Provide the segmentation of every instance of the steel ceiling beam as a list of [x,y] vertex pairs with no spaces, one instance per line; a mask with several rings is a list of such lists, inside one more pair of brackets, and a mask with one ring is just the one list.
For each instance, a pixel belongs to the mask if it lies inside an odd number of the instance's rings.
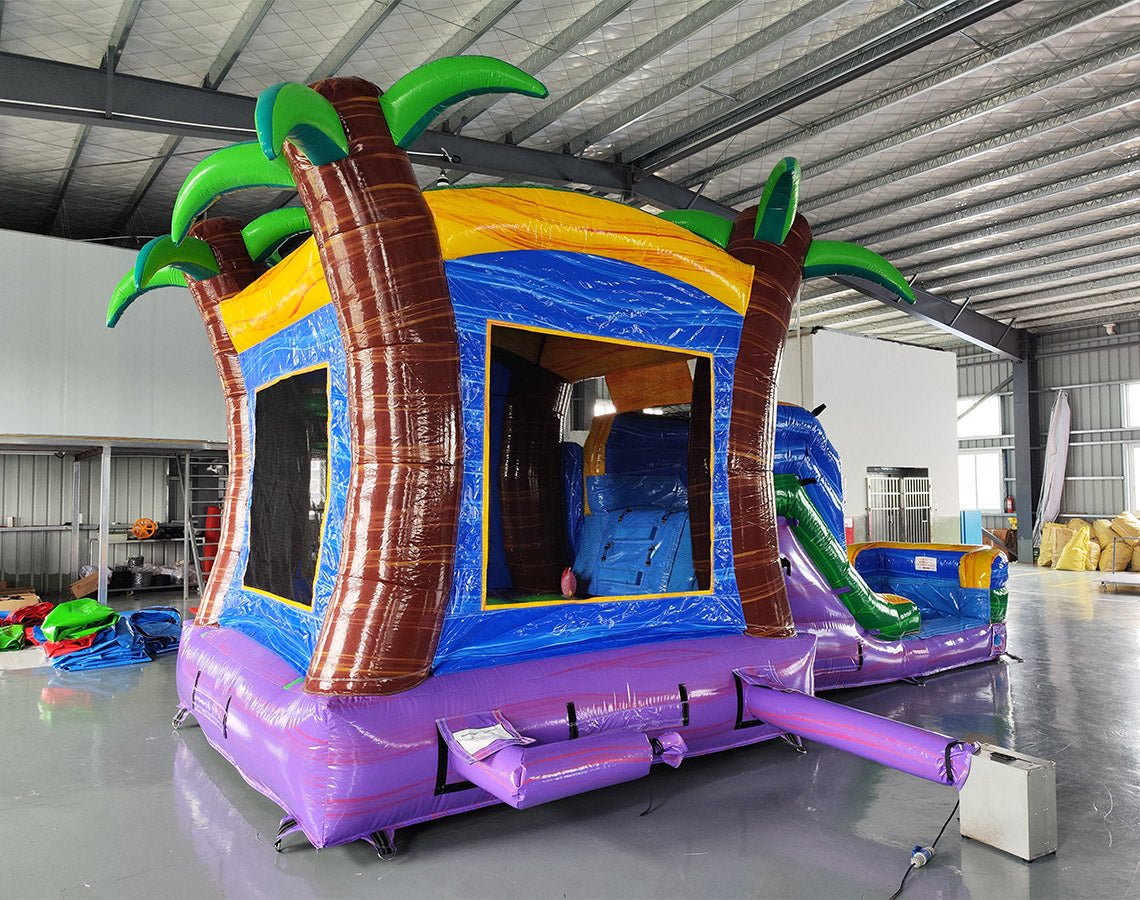
[[202,87],[209,89],[217,89],[224,80],[272,8],[275,0],[252,0],[246,8],[203,80]]
[[[0,53],[0,83],[6,96],[0,99],[0,109],[8,113],[86,124],[96,117],[101,124],[124,129],[174,132],[175,136],[188,135],[242,140],[251,138],[255,99],[132,76],[116,76],[124,81],[123,90],[115,89],[116,105],[107,119],[102,109],[85,105],[102,96],[104,75],[95,69]],[[584,184],[614,193],[634,194],[662,208],[697,208],[731,218],[736,211],[667,180],[638,171],[632,166],[480,140],[460,135],[428,131],[411,148],[424,154],[445,151],[455,160],[450,166],[502,177],[515,176],[555,184]],[[1010,352],[1007,343],[989,341],[1001,330],[1001,322],[971,315],[960,322],[953,317],[957,307],[924,291],[917,307],[905,306],[904,311],[1005,356]],[[861,281],[854,289],[894,306],[893,299],[875,286]],[[174,122],[165,117],[170,109],[181,109],[183,118]],[[136,193],[140,199],[147,186],[142,183]]]
[[110,52],[104,55],[101,65],[104,69],[109,66],[113,70],[117,68],[141,7],[142,0],[124,0],[108,40],[108,47]]
[[959,338],[1015,361],[1021,359],[1021,343],[1024,333],[1021,329],[1004,324],[969,308],[954,304],[920,289],[915,289],[916,302],[912,304],[900,304],[888,290],[876,284],[845,276],[834,278],[839,283],[872,297],[912,317],[928,323]]
[[878,231],[860,232],[860,240],[866,244],[881,245],[930,229],[942,228],[946,226],[960,226],[957,230],[969,231],[972,219],[1046,200],[1071,191],[1125,178],[1137,178],[1137,164],[1135,158],[1124,162],[1098,170],[1086,171],[1079,175],[1050,182],[1034,189],[1011,193],[997,198],[957,206],[942,213],[911,221],[896,227]]
[[[971,119],[988,115],[1003,107],[1075,80],[1135,54],[1138,41],[1088,55],[1075,66],[1070,64],[1031,82],[1000,90],[980,99],[972,95],[969,102],[949,112],[940,111],[938,115],[889,134],[818,161],[805,174],[805,178],[817,177],[878,153],[895,149],[900,144],[958,126]],[[952,70],[953,76],[943,73],[889,93],[890,102],[871,102],[871,110],[859,106],[850,116],[842,113],[831,120],[812,137],[833,129],[837,119],[858,119],[882,108],[891,106],[1000,61],[1003,57],[991,52],[989,59],[980,51]],[[729,158],[690,174],[681,182],[687,184],[731,171],[774,151],[776,142],[746,149]],[[1064,27],[1056,29],[1036,29],[1017,47],[1018,51],[1054,38],[1075,28],[1075,16],[1064,19]],[[1066,122],[1064,117],[1072,118],[1071,110],[1050,110],[1049,115],[1026,127],[1010,133],[1032,134]],[[759,194],[745,188],[725,196],[722,201],[733,204],[746,202]],[[855,196],[846,189],[816,200],[813,209]],[[873,184],[876,188],[900,179],[899,171],[890,171],[875,179]],[[799,134],[784,136],[781,141],[794,142],[805,139]],[[984,146],[1001,146],[988,139]],[[980,153],[971,147],[970,156]]]
[[[947,235],[936,240],[907,245],[900,245],[891,249],[888,254],[894,264],[918,279],[924,263],[913,261],[915,257],[941,250],[954,251],[993,238],[1007,239],[1009,234],[1041,225],[1052,225],[1063,220],[1085,215],[1102,215],[1110,212],[1113,207],[1137,203],[1138,197],[1136,190],[1124,191],[982,227],[965,234]],[[825,292],[812,297],[809,303],[816,304],[843,296],[844,290]],[[1105,224],[1106,220],[1102,218],[1095,224]]]
[[[270,11],[275,0],[254,0],[246,8],[203,79],[202,88],[208,90],[216,90],[228,74]],[[170,137],[163,145],[157,157],[148,168],[115,222],[114,231],[124,231],[161,172],[173,157],[181,143],[181,137]]]
[[909,55],[1015,4],[1020,0],[950,0],[931,10],[920,14],[917,20],[893,33],[878,38],[868,46],[836,59],[834,49],[826,47],[828,62],[809,77],[787,84],[772,95],[760,98],[722,115],[703,128],[684,136],[634,160],[639,167],[653,171],[662,169],[757,126],[867,74]]
[[431,59],[436,59],[463,54],[492,29],[522,1],[520,0],[492,0],[482,8],[446,42],[433,53]]
[[625,78],[644,64],[676,45],[701,28],[738,6],[742,0],[710,0],[678,21],[663,29],[653,37],[571,90],[556,97],[544,105],[540,111],[512,128],[505,136],[506,142],[517,144],[542,130],[554,122],[564,113],[613,84]]
[[[1063,148],[1020,160],[1011,165],[985,171],[970,177],[894,197],[886,203],[861,207],[858,212],[837,218],[817,220],[817,228],[821,233],[840,230],[869,221],[878,220],[902,210],[915,208],[932,202],[945,201],[958,195],[982,188],[990,190],[1007,181],[1017,181],[1029,173],[1107,151],[1113,153],[1119,158],[1125,155],[1119,151],[1128,145],[1140,142],[1140,126],[1130,125],[1092,140],[1076,138],[1076,142]],[[928,166],[923,171],[928,174],[931,170]],[[825,205],[830,201],[824,200],[818,205]],[[1140,156],[1140,147],[1135,151]]]
[[[1110,232],[1126,231],[1130,239],[1135,229],[1140,229],[1140,214],[1123,215],[1074,228],[1052,230],[1046,234],[1009,243],[990,243],[974,252],[962,253],[960,243],[946,242],[942,247],[947,253],[942,258],[908,266],[911,270],[918,269],[917,282],[934,290],[937,284],[926,285],[925,271],[941,271],[964,268],[970,271],[976,270],[979,263],[1011,256],[1034,254],[1039,257],[1042,251],[1056,244],[1067,245],[1079,241],[1095,241]],[[813,308],[850,293],[842,288],[815,293],[803,303],[806,308]],[[1030,266],[1033,260],[1025,260]],[[1029,227],[1040,223],[1032,222]],[[1106,247],[1110,244],[1097,244]]]
[[[140,10],[142,0],[124,0],[108,39],[107,47],[99,67],[111,78],[120,60]],[[52,198],[48,205],[41,230],[49,235],[54,232],[63,206],[66,193],[77,169],[82,152],[90,136],[91,125],[85,124],[80,127],[71,153]],[[105,80],[106,89],[110,91],[110,82]]]
[[568,152],[575,155],[601,140],[616,133],[650,113],[659,109],[670,100],[690,90],[701,87],[704,82],[743,60],[756,55],[787,37],[832,13],[844,5],[845,0],[811,0],[807,5],[796,9],[768,26],[757,31],[696,67],[685,72],[656,90],[617,111],[570,140],[567,146]]
[[79,160],[90,134],[91,125],[81,125],[77,133],[74,144],[63,172],[46,210],[41,230],[44,234],[52,234],[55,230],[63,205],[65,195],[76,170]]
[[310,73],[307,80],[310,83],[329,77],[337,72],[363,45],[396,8],[402,0],[376,0],[366,7],[364,12],[334,46],[325,57]]
[[791,83],[804,79],[841,55],[854,51],[872,42],[886,33],[913,22],[915,15],[914,9],[900,3],[896,8],[838,37],[825,48],[817,49],[789,62],[770,74],[735,91],[733,96],[712,101],[696,111],[656,129],[652,134],[620,150],[620,158],[637,160],[646,158],[660,147],[701,131],[720,116],[739,108],[743,104],[753,103],[771,96]]
[[1129,237],[1091,247],[1084,247],[1052,254],[1045,258],[1036,257],[1023,259],[988,268],[976,268],[956,276],[948,276],[943,278],[923,279],[923,286],[930,290],[942,293],[949,291],[968,294],[980,285],[1001,284],[1021,278],[1024,272],[1040,272],[1044,266],[1065,267],[1057,272],[1058,277],[1063,277],[1070,262],[1085,263],[1113,254],[1121,254],[1118,261],[1128,257],[1140,258],[1140,235],[1129,235]]
[[[582,40],[595,32],[633,4],[633,0],[602,0],[518,64],[523,71],[536,75]],[[457,132],[507,95],[493,94],[474,98],[450,114],[442,125],[442,130]]]

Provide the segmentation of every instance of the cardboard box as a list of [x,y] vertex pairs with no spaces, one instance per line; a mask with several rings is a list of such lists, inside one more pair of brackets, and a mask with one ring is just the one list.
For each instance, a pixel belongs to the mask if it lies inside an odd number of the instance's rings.
[[87,597],[94,597],[98,590],[99,573],[96,571],[71,583],[70,590],[73,597],[77,599]]
[[10,589],[0,592],[0,611],[9,613],[27,606],[40,602],[39,596],[30,587],[20,589]]

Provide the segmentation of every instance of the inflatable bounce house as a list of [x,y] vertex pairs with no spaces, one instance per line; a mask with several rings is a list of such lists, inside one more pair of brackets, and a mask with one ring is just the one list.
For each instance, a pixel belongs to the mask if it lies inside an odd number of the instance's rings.
[[[913,298],[898,270],[866,249],[814,239],[797,207],[799,164],[787,158],[774,169],[760,203],[730,221],[693,210],[661,216],[568,190],[506,186],[420,191],[405,149],[448,104],[487,91],[546,96],[542,84],[510,65],[484,57],[433,61],[384,92],[358,77],[274,86],[256,104],[257,141],[221,149],[193,169],[175,203],[171,234],[148,243],[112,297],[110,326],[143,291],[186,284],[204,320],[225,391],[231,465],[219,552],[195,622],[186,626],[178,658],[179,723],[192,714],[213,746],[286,813],[279,837],[299,829],[317,847],[365,838],[388,854],[398,827],[499,802],[522,808],[642,776],[654,765],[788,735],[810,737],[948,786],[964,783],[975,746],[814,697],[816,679],[833,684],[838,656],[851,657],[852,683],[966,661],[940,634],[952,601],[959,630],[973,642],[983,613],[972,594],[876,594],[840,562],[834,535],[821,553],[820,515],[803,498],[837,485],[804,471],[773,477],[776,424],[775,382],[794,300],[803,278],[852,272]],[[593,419],[584,449],[560,446],[572,384],[605,377],[617,412]],[[296,190],[301,202],[248,223],[203,214],[219,195],[249,186]],[[881,591],[906,551],[861,549],[854,565]],[[805,447],[821,433],[798,429]],[[952,564],[935,554],[939,575]]]

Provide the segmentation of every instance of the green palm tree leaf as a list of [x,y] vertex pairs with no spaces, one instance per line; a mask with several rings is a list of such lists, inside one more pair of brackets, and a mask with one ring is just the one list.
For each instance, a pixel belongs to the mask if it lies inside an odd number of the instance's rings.
[[255,109],[255,126],[262,151],[269,160],[279,157],[285,141],[290,141],[316,166],[322,165],[345,158],[349,154],[348,140],[338,113],[328,100],[310,87],[294,82],[276,84],[260,93]]
[[727,247],[733,225],[731,221],[708,211],[689,209],[663,211],[658,217],[679,225],[718,246],[722,248]]
[[153,239],[141,248],[136,259],[134,274],[136,287],[145,288],[158,271],[169,266],[182,272],[197,280],[219,275],[219,267],[213,252],[207,243],[197,238],[188,237],[180,244],[175,244],[170,236],[164,235]]
[[866,279],[889,289],[905,301],[914,304],[915,298],[913,290],[899,270],[880,255],[860,246],[844,242],[819,240],[812,242],[807,252],[803,273],[804,279],[837,275],[847,275]]
[[175,201],[172,215],[171,234],[177,244],[183,240],[194,219],[203,212],[219,197],[232,191],[257,187],[293,189],[295,184],[288,166],[283,158],[269,160],[255,141],[233,144],[209,155],[195,166],[185,180]]
[[409,147],[444,109],[473,96],[498,93],[518,93],[528,96],[544,98],[549,94],[546,87],[531,75],[506,62],[487,56],[456,56],[436,60],[418,67],[397,80],[379,99],[394,142],[403,149]]
[[773,169],[769,176],[757,210],[755,236],[757,240],[782,245],[790,230],[797,211],[800,180],[800,165],[794,157],[785,157]]
[[162,287],[186,287],[185,277],[182,272],[172,267],[166,267],[157,271],[142,288],[136,284],[134,270],[127,272],[119,282],[108,305],[106,324],[110,328],[114,328],[126,309],[143,294],[151,290]]
[[298,207],[287,207],[271,211],[249,222],[241,231],[243,240],[251,258],[256,261],[263,261],[270,257],[285,240],[300,234],[311,232],[311,225],[305,209]]

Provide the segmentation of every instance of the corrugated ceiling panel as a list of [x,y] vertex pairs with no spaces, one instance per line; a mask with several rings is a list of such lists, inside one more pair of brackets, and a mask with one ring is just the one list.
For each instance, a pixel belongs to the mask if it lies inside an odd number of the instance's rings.
[[66,63],[89,66],[98,66],[103,57],[123,0],[8,0],[3,6],[3,29],[0,33],[0,51],[47,58]]
[[325,0],[317,4],[309,0],[277,0],[237,60],[223,84],[224,90],[252,95],[277,82],[289,80],[306,81],[309,75],[326,57],[359,19],[374,4],[368,0]]
[[185,84],[200,85],[241,16],[245,4],[226,0],[143,0],[118,68],[125,73]]

